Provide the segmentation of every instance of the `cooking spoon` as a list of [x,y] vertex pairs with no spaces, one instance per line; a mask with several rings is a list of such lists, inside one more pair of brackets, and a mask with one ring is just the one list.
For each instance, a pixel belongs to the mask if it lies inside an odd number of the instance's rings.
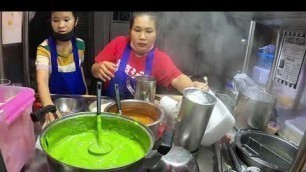
[[103,142],[102,135],[102,126],[101,128],[102,119],[100,115],[101,113],[101,92],[102,84],[103,83],[99,82],[97,84],[97,121],[97,140],[95,140],[90,146],[89,144],[88,151],[92,154],[97,155],[101,155],[109,153],[112,149],[112,146],[109,144],[105,142]]
[[115,88],[116,100],[117,108],[118,110],[120,115],[122,115],[121,103],[120,99],[119,88],[118,84],[115,84]]

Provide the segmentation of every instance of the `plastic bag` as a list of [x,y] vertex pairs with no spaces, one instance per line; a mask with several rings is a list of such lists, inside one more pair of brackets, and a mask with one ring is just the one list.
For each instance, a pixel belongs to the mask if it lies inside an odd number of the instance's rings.
[[233,84],[234,82],[234,92],[236,92],[238,94],[239,91],[242,91],[248,88],[259,88],[257,84],[248,76],[244,73],[239,73],[234,76]]

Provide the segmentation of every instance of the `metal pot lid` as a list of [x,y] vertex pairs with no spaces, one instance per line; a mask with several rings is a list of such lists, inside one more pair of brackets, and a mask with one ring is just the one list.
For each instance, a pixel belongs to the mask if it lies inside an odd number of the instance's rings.
[[246,165],[250,166],[254,166],[259,168],[265,171],[288,171],[297,153],[298,148],[294,145],[289,142],[282,139],[277,136],[264,133],[260,131],[242,130],[236,134],[235,138],[235,142],[237,153],[239,157]]

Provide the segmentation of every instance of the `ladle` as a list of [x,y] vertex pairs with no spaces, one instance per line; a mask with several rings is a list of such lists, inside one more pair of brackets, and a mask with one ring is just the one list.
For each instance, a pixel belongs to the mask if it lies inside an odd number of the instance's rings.
[[119,91],[119,87],[118,84],[115,84],[115,88],[116,102],[118,111],[121,116],[122,114],[121,103]]
[[97,140],[95,140],[90,146],[89,144],[88,151],[92,154],[97,155],[101,155],[109,153],[112,149],[112,146],[109,144],[105,142],[103,142],[102,137],[102,129],[101,127],[102,119],[100,115],[101,113],[101,92],[102,84],[103,83],[99,82],[97,84],[97,121]]

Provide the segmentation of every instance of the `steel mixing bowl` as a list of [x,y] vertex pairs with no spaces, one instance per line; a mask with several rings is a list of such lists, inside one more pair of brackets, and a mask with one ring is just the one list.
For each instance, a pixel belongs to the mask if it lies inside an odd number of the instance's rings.
[[66,115],[72,113],[79,112],[84,109],[85,105],[85,100],[81,98],[76,98],[66,97],[62,97],[64,98],[59,98],[54,101],[55,105],[58,111],[62,113],[62,115]]

